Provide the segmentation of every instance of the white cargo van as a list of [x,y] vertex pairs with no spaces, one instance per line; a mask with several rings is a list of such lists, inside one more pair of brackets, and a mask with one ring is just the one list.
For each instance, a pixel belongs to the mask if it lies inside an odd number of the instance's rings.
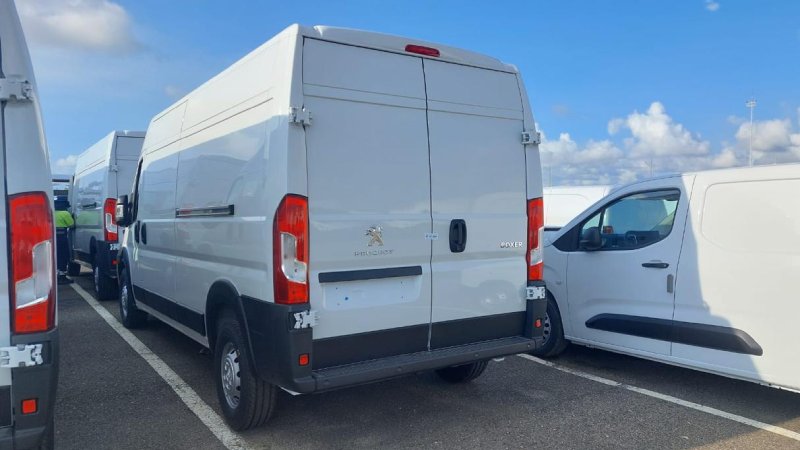
[[74,276],[79,274],[81,263],[92,270],[95,290],[100,300],[115,298],[118,292],[116,277],[116,260],[119,247],[117,226],[115,219],[116,200],[121,195],[130,193],[144,138],[144,132],[114,131],[86,150],[78,157],[70,191],[70,202],[75,221],[75,228],[71,238],[73,260],[68,269],[68,275]]
[[545,229],[547,232],[556,231],[566,224],[580,213],[593,204],[604,197],[612,191],[612,186],[602,185],[594,186],[560,186],[544,187],[543,192],[543,196],[545,207]]
[[449,381],[465,381],[479,376],[491,358],[535,349],[544,315],[544,289],[541,277],[542,188],[537,136],[525,91],[517,69],[492,58],[462,50],[399,37],[336,28],[292,26],[154,118],[148,128],[133,198],[119,200],[118,217],[126,226],[119,270],[121,315],[126,326],[140,325],[149,313],[214,350],[218,396],[227,421],[237,430],[259,425],[271,415],[275,386],[297,393],[317,392],[433,369]]
[[545,249],[545,278],[550,295],[545,345],[536,352],[543,355],[557,354],[567,341],[789,389],[800,390],[800,365],[795,344],[800,338],[796,318],[800,314],[798,269],[800,265],[800,164],[700,172],[645,181],[623,187],[584,212],[558,232]]
[[0,176],[0,291],[0,448],[53,448],[53,410],[58,370],[58,331],[56,324],[55,251],[51,177],[48,152],[43,131],[38,93],[23,32],[12,0],[0,0]]

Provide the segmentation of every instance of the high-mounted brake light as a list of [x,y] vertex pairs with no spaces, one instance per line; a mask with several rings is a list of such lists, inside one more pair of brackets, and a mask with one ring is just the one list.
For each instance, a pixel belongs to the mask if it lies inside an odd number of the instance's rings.
[[409,44],[404,47],[406,52],[418,54],[426,56],[435,57],[440,57],[440,53],[439,49],[417,45]]
[[104,201],[103,214],[103,220],[104,238],[106,242],[117,242],[118,238],[118,228],[116,224],[116,199],[112,198],[108,198]]
[[53,327],[55,322],[53,218],[48,197],[43,191],[12,195],[9,199],[9,216],[11,268],[11,299],[13,332],[18,333],[30,333],[47,331]]
[[528,281],[542,280],[543,276],[543,251],[542,247],[544,227],[544,206],[542,197],[528,200],[527,211],[528,225],[527,230],[528,234],[527,238],[528,244],[526,256],[528,267]]
[[292,194],[288,194],[282,200],[276,212],[273,230],[273,273],[274,299],[277,304],[300,304],[309,302],[308,275],[309,247],[308,234],[308,201],[306,197]]

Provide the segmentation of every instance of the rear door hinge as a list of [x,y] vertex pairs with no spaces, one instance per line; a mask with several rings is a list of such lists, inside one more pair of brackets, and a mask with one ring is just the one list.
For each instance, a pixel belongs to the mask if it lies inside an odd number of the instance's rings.
[[13,100],[20,101],[28,101],[32,100],[33,90],[31,83],[24,80],[4,78],[0,78],[0,101],[9,101]]
[[119,170],[119,166],[117,164],[113,164],[109,166],[109,171],[114,172],[118,172]]
[[537,145],[541,143],[541,136],[540,132],[534,131],[522,131],[522,145]]
[[42,351],[42,344],[35,344],[31,345],[21,345],[6,347],[0,347],[0,368],[14,368],[38,365],[43,364]]
[[311,125],[312,121],[312,117],[310,111],[305,108],[290,107],[290,123],[304,125],[302,126],[307,126]]

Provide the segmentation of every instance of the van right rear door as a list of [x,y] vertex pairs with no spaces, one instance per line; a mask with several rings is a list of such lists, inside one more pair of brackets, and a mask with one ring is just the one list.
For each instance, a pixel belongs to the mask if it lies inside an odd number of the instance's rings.
[[516,74],[426,59],[424,63],[428,105],[433,231],[439,235],[432,248],[432,292],[431,349],[522,335],[525,322],[527,273],[526,257],[527,237],[526,152],[521,133],[525,130],[522,97]]
[[303,85],[305,106],[313,115],[313,124],[306,128],[310,237],[310,306],[318,313],[318,323],[314,328],[314,369],[427,349],[431,307],[430,241],[425,238],[431,231],[430,193],[425,84],[421,58],[305,38],[303,56]]

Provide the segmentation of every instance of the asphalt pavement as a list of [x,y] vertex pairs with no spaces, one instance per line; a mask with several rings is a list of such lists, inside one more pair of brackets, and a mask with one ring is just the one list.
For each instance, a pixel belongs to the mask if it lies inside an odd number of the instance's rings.
[[[236,435],[242,448],[546,448],[800,448],[800,395],[736,380],[593,349],[571,346],[565,354],[553,361],[561,370],[516,356],[491,364],[484,375],[471,383],[451,386],[429,373],[321,394],[297,397],[281,392],[276,413],[264,427]],[[61,367],[56,410],[56,441],[58,449],[225,449],[225,445],[175,391],[70,285],[59,286],[59,326],[61,330]],[[152,318],[146,327],[132,333],[220,416],[212,375],[212,358],[200,345]],[[744,419],[738,420],[639,393],[640,388]],[[118,302],[101,302],[102,307],[118,318]],[[89,276],[78,277],[77,281],[87,292],[93,292]],[[747,421],[781,428],[784,434],[755,427]],[[591,377],[616,381],[635,390],[599,381]],[[563,370],[583,373],[579,377]]]

